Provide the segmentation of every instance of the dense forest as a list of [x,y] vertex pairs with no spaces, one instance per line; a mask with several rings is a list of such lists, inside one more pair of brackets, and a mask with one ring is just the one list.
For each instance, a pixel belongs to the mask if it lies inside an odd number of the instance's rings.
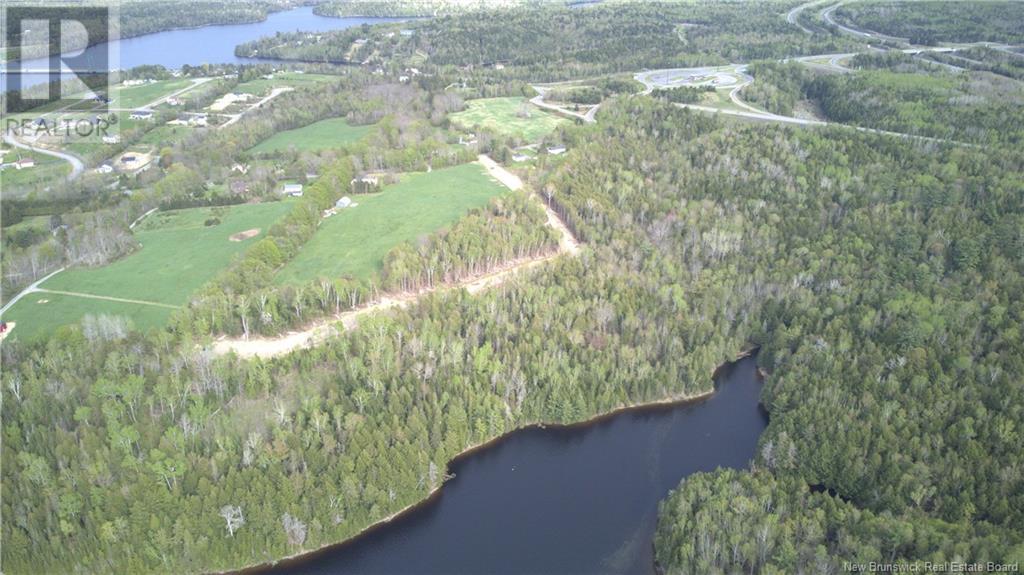
[[[725,128],[676,145],[662,145],[666,131],[694,122],[683,112],[652,122],[608,113],[601,131],[579,149],[558,184],[587,197],[588,211],[643,225],[635,241],[674,262],[688,262],[703,281],[713,283],[733,265],[700,266],[703,259],[675,244],[697,234],[689,225],[695,211],[716,231],[701,236],[705,247],[743,256],[755,270],[752,279],[760,284],[743,310],[755,327],[748,336],[763,347],[758,361],[769,371],[764,400],[773,421],[762,440],[755,479],[712,476],[686,481],[665,507],[658,543],[658,558],[670,572],[796,571],[821,561],[837,571],[842,559],[932,558],[944,552],[961,552],[965,558],[998,560],[1020,555],[1024,504],[1019,469],[1021,437],[1016,425],[1024,406],[1018,375],[1023,367],[1020,331],[1024,236],[1019,155],[908,145],[898,139],[844,132],[789,131],[774,127]],[[809,485],[827,486],[840,501],[803,505]],[[755,504],[744,507],[734,501],[745,489]],[[717,515],[723,504],[737,515],[726,522]],[[763,528],[761,546],[743,535]],[[803,528],[817,534],[807,540],[792,533]],[[837,530],[853,534],[837,540],[827,534]],[[818,506],[836,506],[820,516]]]
[[981,2],[933,0],[915,2],[895,1],[845,3],[836,10],[835,14],[839,21],[848,23],[856,28],[883,33],[890,36],[907,39],[910,43],[920,45],[932,45],[942,42],[994,42],[1017,43],[1024,41],[1024,3],[1001,0]]
[[[562,80],[618,72],[634,72],[643,68],[682,67],[784,57],[799,53],[837,52],[852,45],[845,39],[828,36],[809,37],[779,18],[779,3],[710,3],[646,2],[630,4],[618,3],[575,9],[555,5],[516,7],[495,11],[469,11],[403,24],[410,34],[395,34],[393,29],[383,27],[371,35],[364,30],[359,37],[368,42],[353,49],[351,61],[394,64],[404,62],[434,72],[455,69],[464,75],[482,74],[491,79],[524,79],[537,82]],[[310,39],[308,34],[285,34],[239,46],[238,54],[251,54],[255,48],[261,56],[310,61],[347,61],[355,39],[352,30],[322,34]],[[496,72],[496,63],[504,67]]]
[[[421,500],[442,484],[454,455],[532,422],[577,422],[622,406],[708,393],[717,366],[756,346],[770,421],[750,469],[698,473],[681,482],[661,506],[654,550],[665,573],[838,573],[847,561],[1024,561],[1024,299],[1024,106],[1012,54],[978,47],[918,57],[895,52],[854,56],[849,73],[823,73],[781,57],[848,50],[851,41],[828,33],[807,35],[782,17],[794,3],[612,3],[585,8],[513,6],[494,16],[463,9],[427,20],[322,34],[283,34],[238,48],[281,58],[369,63],[331,69],[338,77],[286,93],[225,129],[198,131],[158,149],[158,167],[112,191],[91,177],[55,185],[50,196],[3,202],[3,219],[50,215],[46,225],[3,236],[4,291],[65,265],[100,265],[139,248],[128,225],[147,210],[277,200],[281,180],[303,181],[306,193],[277,224],[192,297],[166,329],[140,332],[101,314],[35,341],[3,341],[1,559],[5,573],[205,573],[267,562],[340,541]],[[392,249],[373,280],[324,277],[303,285],[276,285],[274,274],[312,238],[323,213],[363,174],[422,171],[465,163],[481,152],[508,159],[519,141],[480,130],[477,149],[455,144],[448,116],[465,107],[464,96],[533,95],[528,83],[725,62],[748,62],[754,81],[739,94],[752,104],[786,116],[810,107],[831,120],[949,140],[926,141],[836,127],[812,129],[722,119],[675,106],[702,99],[703,88],[660,90],[646,96],[623,74],[554,92],[566,101],[603,102],[595,124],[567,124],[550,136],[570,150],[557,156],[540,153],[521,174],[530,189],[561,216],[584,246],[577,257],[556,257],[489,291],[439,290],[404,308],[360,319],[360,327],[275,360],[217,356],[211,346],[220,335],[273,335],[362,304],[384,292],[413,291],[489,271],[517,258],[553,253],[557,241],[535,196],[507,193],[442,230]],[[953,1],[923,16],[925,3],[846,4],[836,14],[865,28],[927,41],[979,37],[971,15],[962,30],[950,24],[965,4]],[[371,127],[362,141],[327,150],[248,151],[271,135],[329,118]],[[185,67],[184,75],[229,75],[196,92],[200,104],[269,72],[268,68]],[[995,2],[978,9],[1004,38],[1017,38],[1017,7]],[[329,1],[317,9],[343,14],[347,4]],[[236,5],[241,14],[285,4]],[[245,184],[241,195],[225,192],[228,178]]]

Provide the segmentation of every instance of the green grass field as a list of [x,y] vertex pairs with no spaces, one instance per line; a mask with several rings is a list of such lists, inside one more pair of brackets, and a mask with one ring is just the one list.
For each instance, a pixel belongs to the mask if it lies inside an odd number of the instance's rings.
[[135,86],[117,88],[112,106],[120,108],[136,108],[144,106],[162,97],[187,87],[193,82],[187,78],[179,78]]
[[18,170],[13,167],[5,168],[0,174],[0,186],[15,188],[34,185],[46,181],[56,180],[67,176],[71,170],[70,164],[62,159],[28,150],[19,149],[10,151],[6,154],[3,161],[8,162],[13,162],[20,158],[33,158],[35,162],[35,167]]
[[358,206],[346,209],[324,221],[314,237],[302,249],[299,254],[280,271],[277,277],[278,283],[303,283],[320,277],[333,278],[342,277],[371,278],[380,270],[385,256],[394,246],[429,234],[455,222],[472,208],[486,205],[491,198],[507,192],[507,188],[490,177],[480,165],[474,163],[422,173],[408,174],[397,184],[386,187],[378,194],[351,196]]
[[[145,301],[178,306],[187,303],[188,296],[230,264],[234,257],[251,246],[293,206],[291,201],[157,212],[137,226],[136,233],[141,249],[109,265],[93,268],[73,268],[59,274],[42,284],[39,288]],[[173,310],[167,307],[102,300],[43,292],[27,295],[5,313],[3,319],[18,322],[16,335],[30,337],[58,326],[77,322],[85,315],[103,313],[128,316],[138,327],[161,325]],[[258,236],[240,241],[230,241],[230,235],[251,229],[260,229]],[[219,225],[205,227],[204,222],[213,216],[222,220]],[[40,299],[50,300],[41,304]]]
[[311,124],[297,129],[280,132],[258,144],[248,151],[252,153],[270,153],[287,149],[293,147],[299,150],[313,151],[338,147],[354,143],[361,139],[371,130],[373,126],[351,126],[343,118],[332,118]]
[[242,83],[235,87],[233,91],[240,93],[250,93],[256,95],[266,95],[272,88],[287,86],[298,88],[315,84],[335,81],[339,79],[338,76],[322,74],[299,74],[292,72],[276,73],[272,79],[261,78]]
[[[471,100],[467,102],[467,109],[449,116],[453,123],[465,129],[471,129],[478,126],[492,130],[499,134],[533,142],[538,141],[555,130],[558,126],[567,120],[543,111],[527,103],[525,99],[520,97],[504,97]],[[528,117],[519,117],[520,109],[528,111]]]

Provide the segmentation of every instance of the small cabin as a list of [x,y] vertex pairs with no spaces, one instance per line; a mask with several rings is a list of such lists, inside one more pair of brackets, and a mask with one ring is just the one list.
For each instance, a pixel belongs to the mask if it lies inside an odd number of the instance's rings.
[[301,197],[303,194],[303,186],[300,184],[285,184],[282,190],[282,194],[294,197]]
[[21,158],[14,163],[15,168],[18,170],[29,168],[33,168],[35,165],[34,158]]
[[567,150],[566,146],[562,145],[555,145],[547,147],[548,154],[553,155],[559,155],[565,153]]
[[345,196],[336,201],[334,208],[338,209],[342,209],[347,208],[353,205],[352,199],[347,196]]
[[129,118],[135,120],[150,120],[153,116],[153,112],[149,110],[135,110],[130,113]]

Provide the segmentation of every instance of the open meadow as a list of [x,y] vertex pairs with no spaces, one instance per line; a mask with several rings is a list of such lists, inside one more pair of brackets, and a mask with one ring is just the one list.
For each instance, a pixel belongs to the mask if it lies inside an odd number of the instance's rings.
[[340,277],[371,278],[380,270],[385,256],[395,245],[427,235],[453,223],[473,208],[486,205],[491,198],[507,192],[507,188],[490,177],[480,164],[473,163],[431,171],[404,175],[399,183],[385,187],[381,193],[351,196],[357,206],[345,209],[324,221],[314,237],[302,249],[297,256],[280,271],[277,278],[278,283],[301,283],[321,277],[332,278]]
[[333,118],[313,123],[304,127],[278,133],[253,147],[248,151],[255,154],[271,153],[292,148],[302,151],[314,151],[345,146],[356,142],[363,138],[373,127],[369,125],[363,126],[351,126],[344,118]]
[[524,97],[501,97],[470,100],[466,102],[467,109],[449,116],[455,124],[465,129],[472,129],[479,126],[505,136],[513,137],[532,142],[539,141],[568,120],[543,111],[528,103]]
[[[142,247],[133,253],[108,265],[92,268],[71,268],[41,284],[40,291],[28,294],[3,315],[3,320],[17,322],[15,336],[30,337],[79,320],[87,314],[107,314],[128,316],[138,327],[158,326],[166,320],[173,308],[187,303],[189,295],[225,268],[237,254],[252,246],[279,219],[292,207],[291,201],[206,208],[196,208],[154,213],[136,228],[136,237]],[[258,234],[240,241],[231,241],[232,234],[259,229]],[[87,296],[133,300],[130,302],[96,298]],[[205,225],[216,220],[220,221],[215,225]]]

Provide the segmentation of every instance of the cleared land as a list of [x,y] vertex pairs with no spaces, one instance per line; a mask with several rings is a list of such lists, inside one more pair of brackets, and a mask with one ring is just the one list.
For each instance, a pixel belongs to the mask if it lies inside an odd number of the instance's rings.
[[250,149],[250,153],[270,153],[288,149],[292,147],[298,150],[313,151],[345,146],[357,142],[371,130],[373,126],[352,126],[343,118],[333,118],[318,122],[296,129],[278,133]]
[[115,91],[115,99],[112,103],[112,107],[125,108],[136,108],[144,106],[164,96],[187,87],[193,83],[189,78],[179,78],[134,86],[120,87]]
[[303,248],[298,255],[278,273],[278,283],[302,283],[321,277],[334,278],[341,277],[370,278],[381,269],[384,257],[395,245],[427,235],[456,221],[472,208],[486,205],[491,198],[508,191],[478,164],[474,163],[422,173],[407,174],[398,184],[386,187],[378,194],[351,196],[358,206],[345,209],[324,221],[315,235]]
[[524,97],[503,97],[471,100],[467,102],[467,110],[450,115],[451,120],[457,125],[465,129],[472,129],[479,126],[505,136],[514,137],[526,141],[538,141],[555,130],[559,125],[569,120],[541,111],[530,105]]
[[[27,337],[78,321],[87,314],[107,314],[127,316],[139,327],[161,326],[173,310],[166,306],[180,306],[187,302],[188,296],[226,267],[235,255],[258,242],[257,235],[241,241],[230,241],[232,235],[256,228],[266,230],[292,207],[291,201],[213,208],[198,208],[156,213],[142,221],[136,229],[136,236],[143,248],[121,259],[103,267],[70,269],[43,283],[39,288],[63,293],[43,291],[28,294],[3,315],[5,320],[19,322],[14,336]],[[88,295],[155,303],[155,305],[93,298]],[[218,218],[220,224],[207,226],[205,221]]]
[[248,93],[255,95],[263,95],[270,92],[274,88],[289,86],[295,88],[321,83],[336,81],[340,77],[331,75],[286,72],[274,74],[272,78],[262,78],[242,83],[234,88],[233,92]]
[[19,149],[5,153],[3,162],[13,162],[19,158],[32,158],[35,162],[35,167],[18,170],[11,166],[4,168],[0,175],[0,185],[18,187],[28,186],[46,181],[59,179],[67,176],[71,170],[71,166],[60,158],[25,149]]

